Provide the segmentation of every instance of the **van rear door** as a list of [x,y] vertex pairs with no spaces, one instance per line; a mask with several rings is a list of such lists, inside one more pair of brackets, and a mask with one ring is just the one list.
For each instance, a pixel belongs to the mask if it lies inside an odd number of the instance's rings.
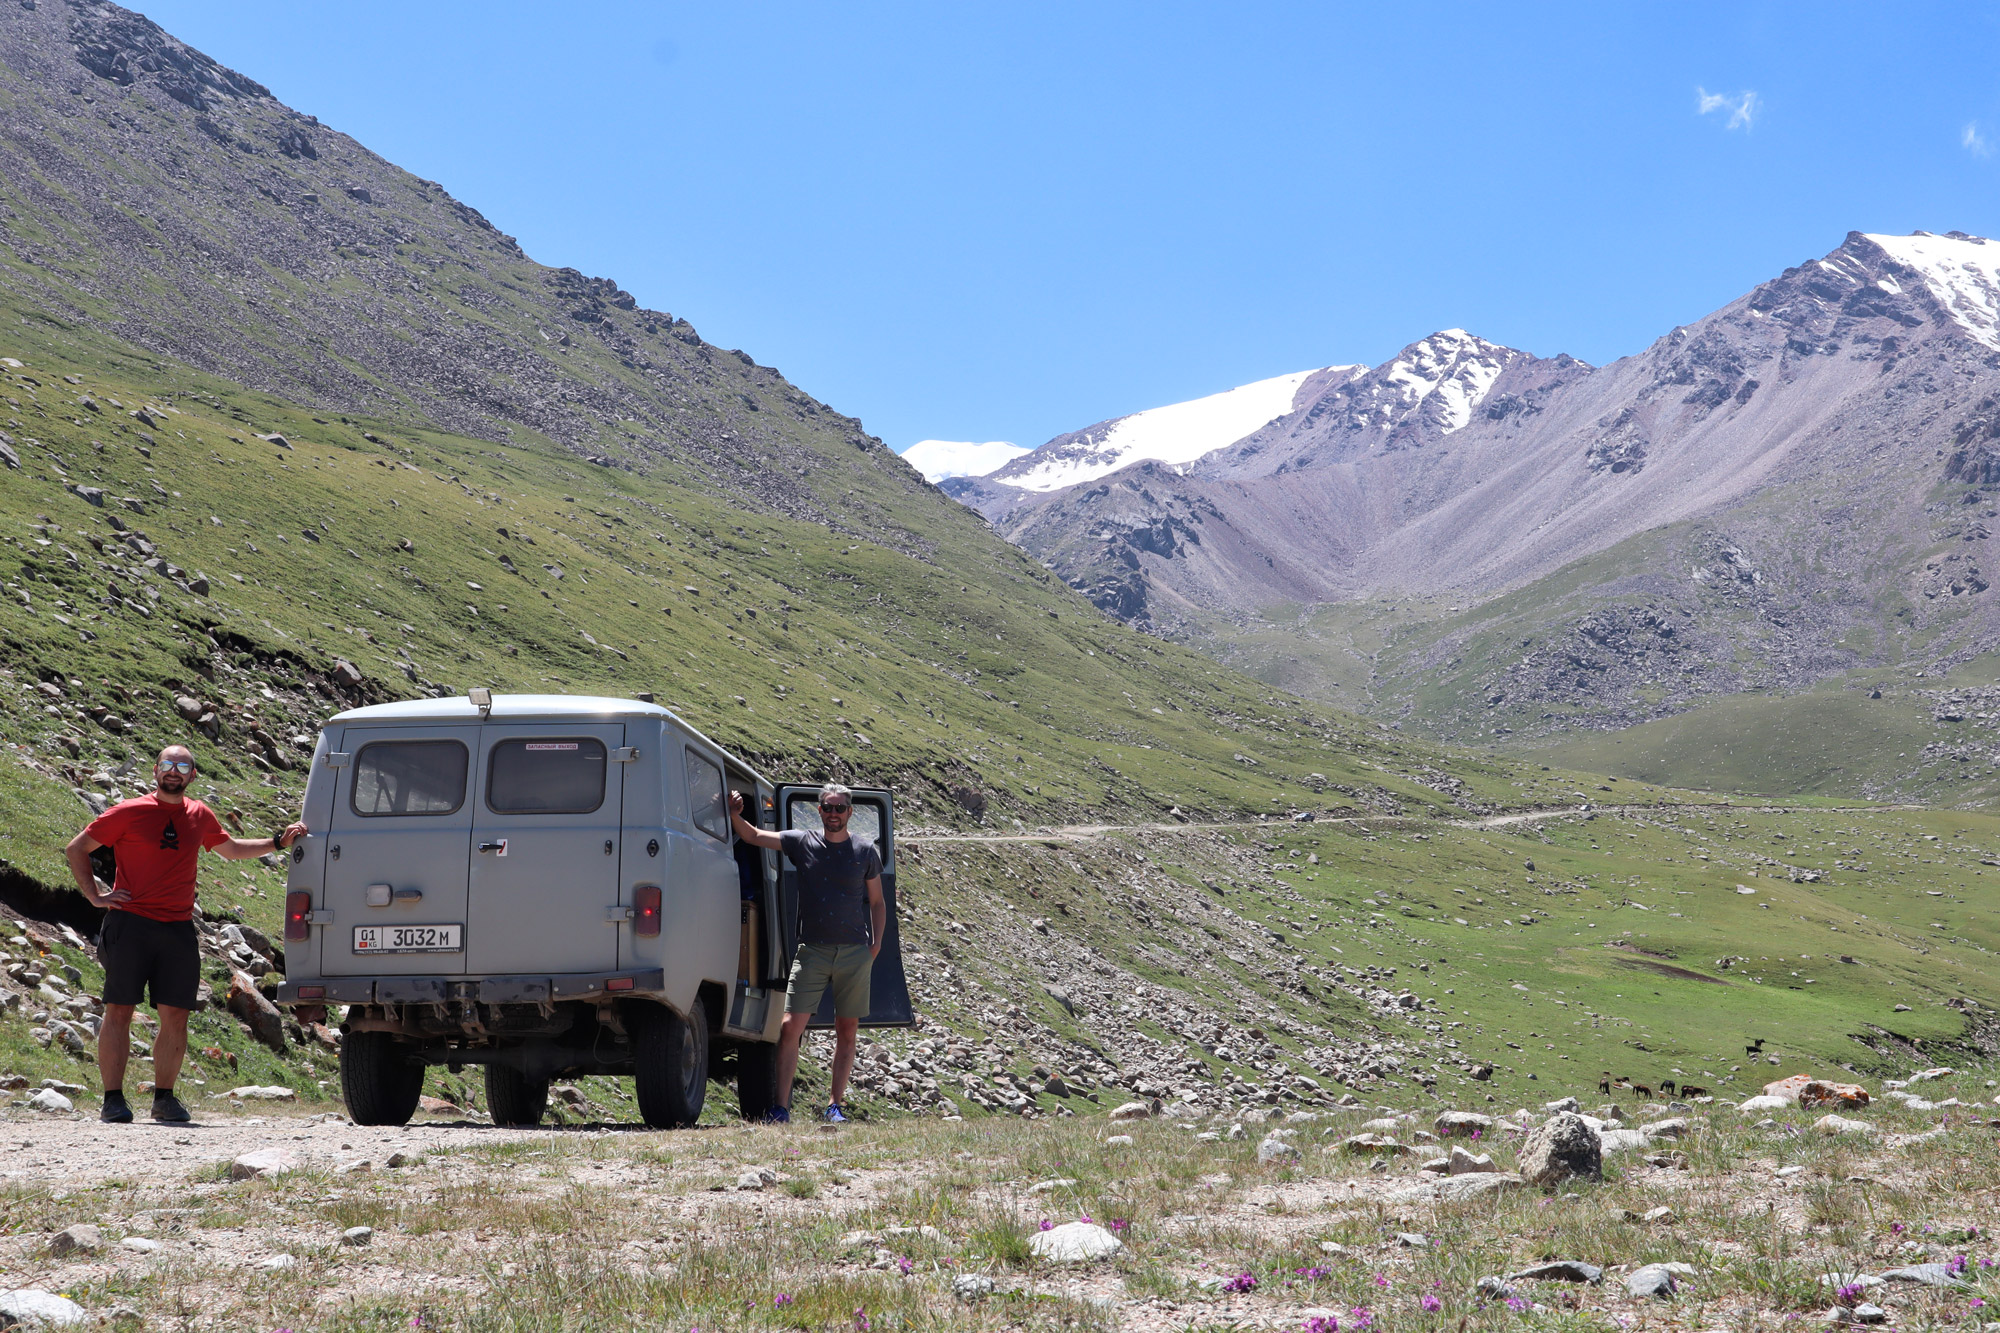
[[[854,809],[849,822],[850,834],[868,838],[876,845],[883,862],[883,889],[887,907],[885,937],[872,969],[870,1014],[861,1021],[864,1027],[913,1026],[914,1018],[900,950],[895,891],[895,843],[893,801],[887,790],[858,789],[853,792]],[[779,940],[785,955],[781,974],[787,975],[798,943],[799,900],[795,869],[780,852],[780,887]],[[781,786],[778,790],[779,828],[818,831],[822,828],[817,805],[819,786]],[[832,1027],[834,998],[829,990],[811,1021],[812,1027]]]
[[464,971],[468,848],[473,822],[472,765],[481,737],[477,725],[384,727],[348,726],[342,737],[331,810],[321,905],[333,913],[322,944],[321,976],[440,974]]
[[559,723],[489,724],[481,729],[468,901],[466,970],[479,974],[582,973],[615,971],[620,931],[610,910],[618,906],[624,775],[624,725]]

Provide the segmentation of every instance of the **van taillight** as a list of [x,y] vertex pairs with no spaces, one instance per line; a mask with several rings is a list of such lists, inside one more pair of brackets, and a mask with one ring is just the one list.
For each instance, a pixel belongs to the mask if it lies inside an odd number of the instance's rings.
[[284,938],[289,942],[307,941],[310,937],[310,918],[312,898],[309,891],[297,890],[287,893],[285,913]]
[[661,925],[662,890],[657,886],[640,886],[635,893],[634,933],[640,936],[659,936]]

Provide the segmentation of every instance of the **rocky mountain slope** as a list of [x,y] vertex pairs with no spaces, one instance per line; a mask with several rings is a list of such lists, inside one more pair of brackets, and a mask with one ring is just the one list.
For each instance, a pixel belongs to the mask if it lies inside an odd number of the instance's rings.
[[1567,357],[1539,358],[1452,331],[1415,343],[1387,365],[1333,385],[1243,439],[1175,469],[1144,463],[1048,494],[1007,491],[1002,474],[953,486],[1101,606],[1133,623],[1191,639],[1274,680],[1388,712],[1446,736],[1473,737],[1628,724],[1751,687],[1799,688],[1846,669],[1961,662],[1999,642],[1986,546],[2000,471],[2000,246],[1972,236],[1859,235],[1633,356],[1596,369]]

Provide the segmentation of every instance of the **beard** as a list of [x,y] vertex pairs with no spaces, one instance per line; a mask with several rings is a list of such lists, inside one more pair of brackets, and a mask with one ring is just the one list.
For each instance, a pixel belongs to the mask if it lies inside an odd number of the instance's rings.
[[189,777],[175,772],[171,772],[158,777],[158,787],[161,792],[169,794],[178,794],[184,792],[189,782]]

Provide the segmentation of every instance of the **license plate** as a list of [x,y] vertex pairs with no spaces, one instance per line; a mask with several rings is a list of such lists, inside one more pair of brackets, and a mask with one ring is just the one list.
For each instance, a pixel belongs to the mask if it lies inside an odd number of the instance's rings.
[[462,952],[463,924],[438,925],[384,925],[358,926],[354,928],[353,949],[354,954],[417,953],[428,952]]

